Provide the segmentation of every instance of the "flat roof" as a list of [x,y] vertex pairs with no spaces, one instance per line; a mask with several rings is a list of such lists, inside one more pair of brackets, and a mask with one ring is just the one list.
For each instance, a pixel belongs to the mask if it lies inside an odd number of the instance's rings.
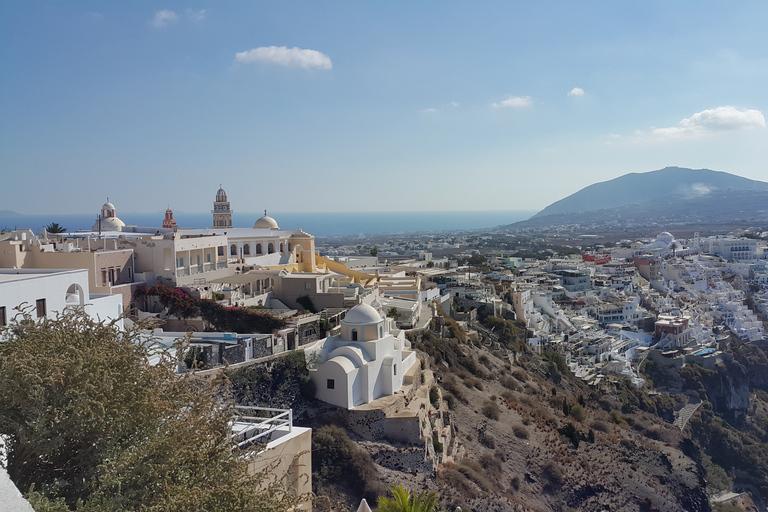
[[60,275],[85,272],[87,275],[88,269],[0,269],[0,282],[12,282],[45,277],[52,275]]

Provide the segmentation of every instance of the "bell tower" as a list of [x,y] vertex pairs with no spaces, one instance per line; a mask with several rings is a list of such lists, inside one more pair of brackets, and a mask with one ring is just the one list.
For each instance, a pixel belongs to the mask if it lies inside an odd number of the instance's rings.
[[228,202],[226,193],[220,184],[220,188],[217,193],[212,212],[213,216],[213,224],[212,228],[232,228],[232,212],[230,208],[230,203]]

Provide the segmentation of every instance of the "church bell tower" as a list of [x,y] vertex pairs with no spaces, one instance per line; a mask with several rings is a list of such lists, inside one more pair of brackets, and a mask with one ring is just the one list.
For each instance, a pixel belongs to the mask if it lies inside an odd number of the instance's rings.
[[228,202],[226,193],[220,184],[220,188],[217,193],[212,212],[213,216],[213,224],[212,228],[232,228],[232,212],[230,208],[230,203]]

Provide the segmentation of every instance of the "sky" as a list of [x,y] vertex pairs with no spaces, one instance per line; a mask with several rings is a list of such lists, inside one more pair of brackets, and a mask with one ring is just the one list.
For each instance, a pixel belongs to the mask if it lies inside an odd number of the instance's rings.
[[3,0],[0,4],[0,209],[26,214],[97,212],[108,196],[120,212],[209,211],[220,183],[236,212],[538,210],[595,182],[671,166],[714,169],[768,182],[768,39],[765,35],[768,2],[646,1],[639,2],[591,1],[586,2],[330,1],[127,2]]

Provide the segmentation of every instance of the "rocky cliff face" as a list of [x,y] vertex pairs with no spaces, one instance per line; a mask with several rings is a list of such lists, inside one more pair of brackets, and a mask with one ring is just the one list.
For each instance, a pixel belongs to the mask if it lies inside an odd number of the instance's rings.
[[712,370],[707,370],[695,365],[686,366],[680,370],[680,375],[683,381],[683,389],[697,391],[702,399],[711,402],[715,413],[726,418],[737,419],[742,416],[748,410],[750,403],[750,374],[744,366],[736,360],[719,366]]

